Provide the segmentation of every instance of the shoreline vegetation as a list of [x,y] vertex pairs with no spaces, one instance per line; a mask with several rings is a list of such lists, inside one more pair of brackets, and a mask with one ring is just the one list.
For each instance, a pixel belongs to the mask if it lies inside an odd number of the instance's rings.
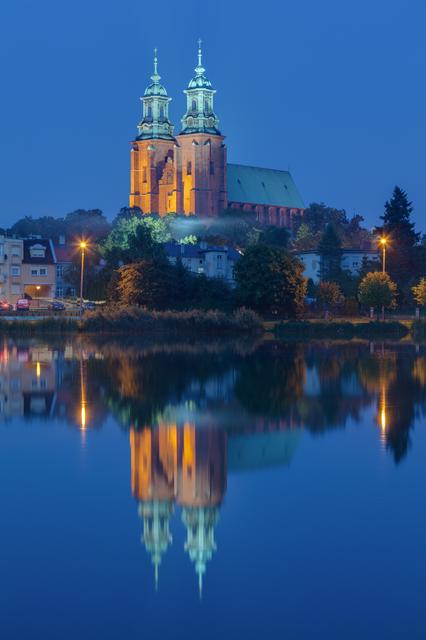
[[398,339],[409,337],[422,340],[426,339],[426,319],[411,321],[398,321],[392,320],[378,321],[363,319],[354,321],[340,320],[318,320],[314,319],[288,320],[266,322],[251,309],[241,308],[231,313],[215,310],[204,311],[198,310],[178,311],[150,311],[135,307],[128,308],[104,309],[87,313],[81,318],[54,317],[35,319],[24,318],[14,320],[0,319],[0,336],[33,336],[51,334],[85,334],[146,336],[155,335],[191,337],[216,336],[272,336],[281,340],[330,339]]

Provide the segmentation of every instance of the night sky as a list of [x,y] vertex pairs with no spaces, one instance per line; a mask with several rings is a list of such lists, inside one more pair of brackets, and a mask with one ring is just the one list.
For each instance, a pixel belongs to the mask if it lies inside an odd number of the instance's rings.
[[139,0],[3,0],[0,10],[1,101],[0,106],[0,225],[6,226],[22,215],[63,215],[76,208],[101,208],[111,217],[128,201],[129,177],[129,141],[134,137],[140,114],[140,99],[152,73],[152,49],[157,45],[161,78],[173,100],[170,113],[178,134],[185,105],[183,90],[194,72],[198,36],[204,40],[204,66],[217,92],[215,106],[227,144],[229,161],[291,170],[306,205],[314,200],[364,215],[369,226],[375,224],[395,184],[406,189],[415,206],[415,218],[423,232],[426,198],[424,186],[426,127],[425,109],[426,7],[425,0],[265,0],[256,4],[240,0],[143,2]]

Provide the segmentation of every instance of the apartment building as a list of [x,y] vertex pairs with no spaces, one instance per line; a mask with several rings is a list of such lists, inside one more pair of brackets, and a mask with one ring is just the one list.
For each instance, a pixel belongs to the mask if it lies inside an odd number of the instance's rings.
[[19,239],[0,236],[0,299],[4,299],[13,304],[23,295],[22,268],[23,252],[23,240]]

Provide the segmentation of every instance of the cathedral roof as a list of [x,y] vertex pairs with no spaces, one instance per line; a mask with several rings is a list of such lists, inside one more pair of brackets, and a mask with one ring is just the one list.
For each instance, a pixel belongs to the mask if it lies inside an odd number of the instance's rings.
[[146,96],[163,96],[167,97],[167,92],[164,86],[159,83],[161,77],[158,73],[158,67],[157,48],[154,51],[154,72],[151,78],[152,82],[146,87],[144,94]]
[[256,204],[261,205],[294,208],[304,208],[304,204],[291,175],[289,171],[285,171],[235,164],[227,164],[227,179],[228,201]]

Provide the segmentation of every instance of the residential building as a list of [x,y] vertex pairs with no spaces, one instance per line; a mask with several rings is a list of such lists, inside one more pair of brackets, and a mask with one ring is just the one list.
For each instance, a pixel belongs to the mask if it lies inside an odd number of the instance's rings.
[[56,292],[56,257],[52,241],[47,239],[33,238],[23,240],[22,281],[23,293],[32,299],[34,306],[54,297]]
[[76,288],[69,283],[66,276],[68,270],[71,269],[76,249],[66,242],[66,238],[65,235],[60,235],[57,242],[54,243],[54,249],[56,257],[56,288],[55,295],[57,298],[70,297],[74,298],[76,295]]
[[4,299],[13,305],[21,297],[23,293],[22,275],[23,241],[19,239],[0,236],[0,299]]
[[216,92],[207,76],[202,60],[201,44],[199,44],[197,64],[194,75],[184,92],[186,96],[186,111],[181,121],[181,132],[176,136],[169,112],[170,99],[164,86],[159,81],[157,52],[154,57],[154,72],[142,98],[142,118],[138,125],[138,135],[131,144],[130,195],[129,202],[131,207],[139,207],[143,214],[157,213],[162,216],[172,213],[208,217],[217,216],[228,207],[254,213],[259,222],[279,226],[292,227],[292,220],[295,214],[303,211],[303,201],[289,172],[227,163],[227,150],[224,137],[219,128],[219,120],[214,110],[214,96]]
[[202,242],[195,244],[179,244],[178,242],[172,241],[164,245],[167,257],[172,264],[176,264],[178,260],[181,260],[183,265],[191,272],[195,274],[203,274],[209,278],[221,278],[227,281],[230,285],[234,285],[234,268],[236,263],[240,257],[239,253],[231,247],[225,246],[215,246]]
[[[343,249],[341,255],[341,268],[347,271],[353,276],[358,275],[362,266],[364,260],[379,262],[380,260],[379,252],[376,250],[354,249]],[[299,251],[294,254],[300,259],[304,266],[304,276],[315,284],[321,281],[321,256],[319,252],[314,250],[308,251]]]

